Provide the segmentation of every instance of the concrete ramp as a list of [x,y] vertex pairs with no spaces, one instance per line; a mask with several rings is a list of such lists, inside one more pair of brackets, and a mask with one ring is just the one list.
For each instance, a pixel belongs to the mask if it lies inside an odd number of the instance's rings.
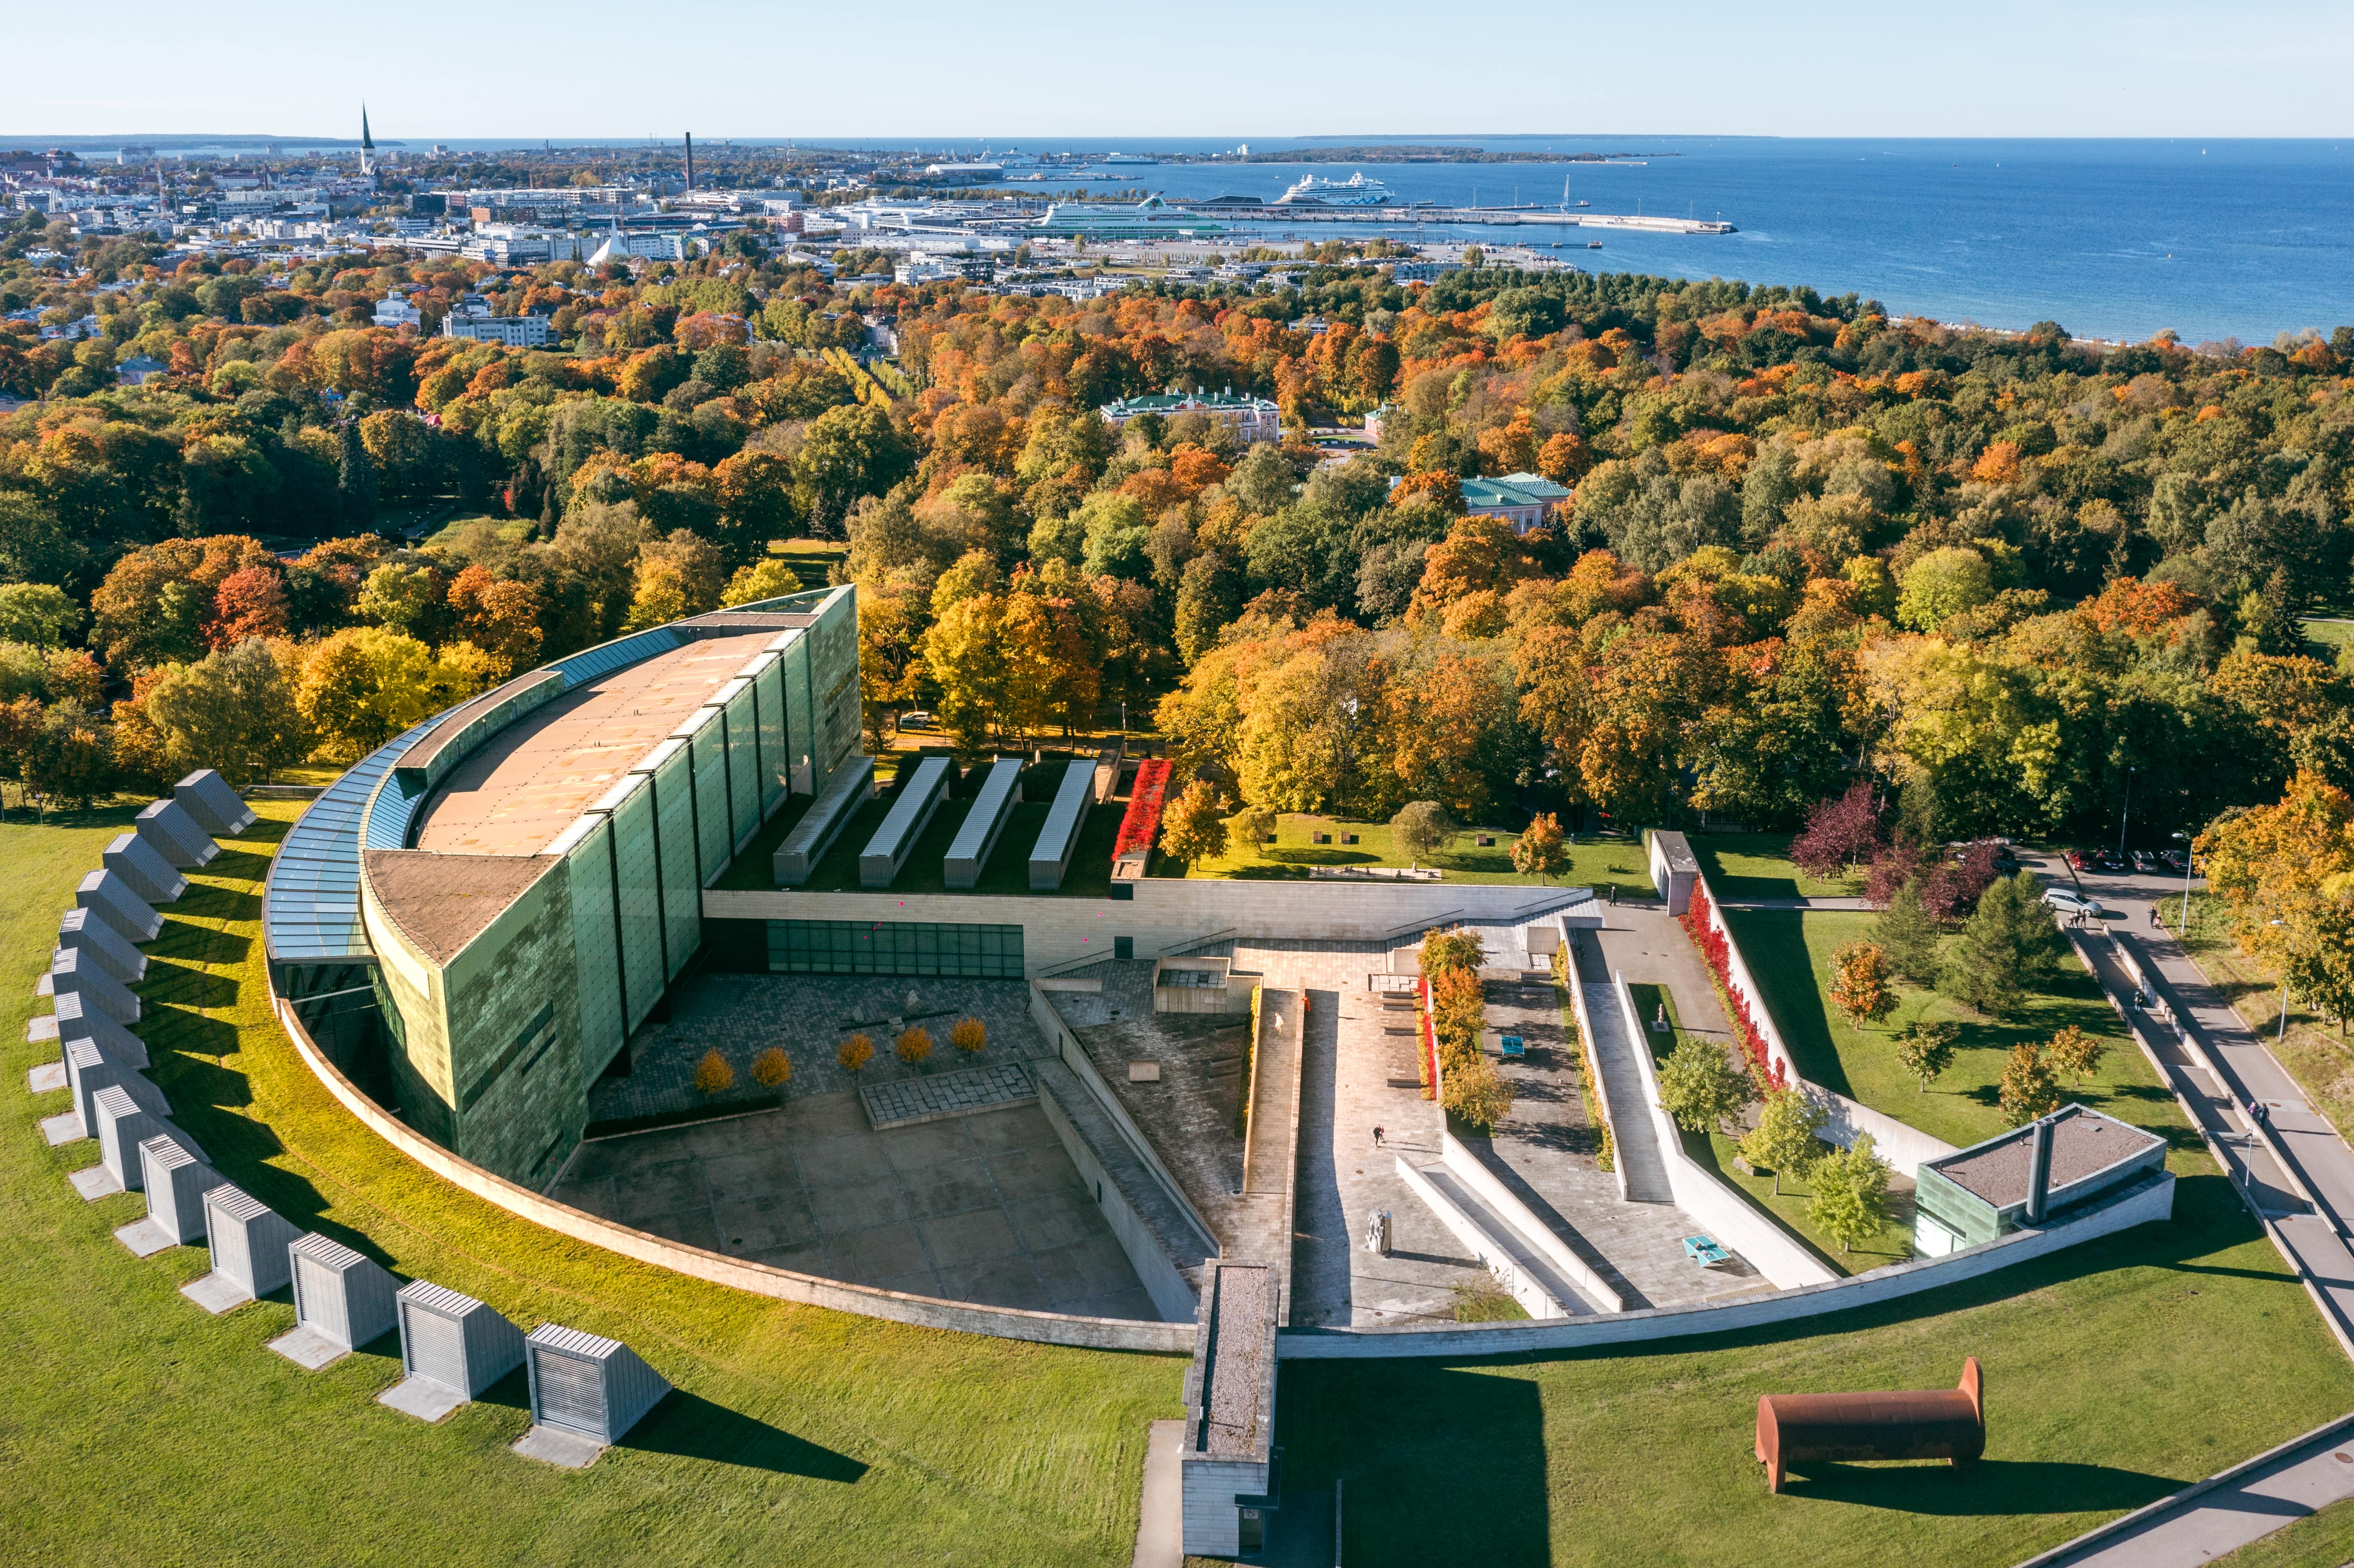
[[1626,1192],[1628,1202],[1669,1203],[1674,1201],[1651,1118],[1645,1111],[1648,1102],[1640,1068],[1634,1054],[1649,1046],[1629,1038],[1614,990],[1610,985],[1587,983],[1581,986],[1593,1037],[1594,1050],[1613,1116],[1612,1131],[1617,1157],[1626,1179]]
[[1594,1310],[1543,1255],[1539,1248],[1442,1162],[1416,1168],[1400,1156],[1397,1161],[1400,1175],[1464,1246],[1484,1260],[1532,1319],[1552,1319],[1588,1313]]

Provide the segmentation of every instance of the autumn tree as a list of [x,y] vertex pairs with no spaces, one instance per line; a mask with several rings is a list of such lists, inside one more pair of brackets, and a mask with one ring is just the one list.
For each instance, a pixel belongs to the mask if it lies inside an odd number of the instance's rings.
[[763,1089],[780,1090],[790,1080],[792,1075],[792,1065],[790,1058],[780,1047],[771,1046],[756,1054],[752,1065],[752,1075],[755,1082]]
[[1476,1054],[1447,1068],[1443,1078],[1445,1108],[1473,1126],[1490,1130],[1509,1116],[1516,1097],[1511,1085],[1483,1054]]
[[694,1085],[698,1092],[706,1096],[716,1096],[733,1086],[736,1073],[716,1047],[708,1050],[698,1062],[694,1075]]
[[2065,1075],[2081,1087],[2084,1082],[2097,1072],[2105,1053],[2105,1047],[2100,1040],[2073,1023],[2062,1028],[2045,1046],[2046,1054],[2054,1073]]
[[2017,1128],[2056,1111],[2062,1102],[2062,1093],[2042,1044],[2023,1041],[2012,1047],[1999,1085],[1998,1104],[2007,1124]]
[[2354,798],[2309,768],[2296,774],[2276,803],[2228,815],[2200,835],[2195,846],[2211,889],[2228,912],[2242,951],[2281,972],[2296,996],[2341,1019],[2354,1012]]
[[1858,782],[1834,800],[1824,801],[1809,810],[1804,829],[1792,841],[1788,851],[1791,861],[1810,876],[1824,880],[1870,863],[1884,843],[1881,808],[1870,783]]
[[1882,1020],[1895,1010],[1898,999],[1889,983],[1885,956],[1878,945],[1864,941],[1843,945],[1833,955],[1829,994],[1831,1003],[1855,1027]]
[[481,564],[471,564],[451,580],[446,599],[458,636],[493,656],[504,677],[531,667],[536,661],[543,636],[540,625],[540,594],[527,583],[495,577]]
[[1567,871],[1571,863],[1566,838],[1554,813],[1547,812],[1534,818],[1515,842],[1511,852],[1512,864],[1523,875],[1539,875],[1548,882]]
[[315,734],[298,704],[296,692],[267,642],[256,636],[215,652],[193,665],[168,665],[143,696],[143,713],[164,739],[166,768],[175,772],[210,767],[238,786],[268,780],[271,774],[309,756]]
[[985,1023],[978,1018],[970,1016],[960,1020],[951,1027],[949,1037],[950,1045],[968,1057],[975,1055],[986,1046],[987,1032]]
[[1175,862],[1190,866],[1222,856],[1227,851],[1228,823],[1220,814],[1224,805],[1214,787],[1206,780],[1194,779],[1164,809],[1159,846],[1161,853]]
[[431,714],[472,695],[484,684],[488,671],[469,669],[461,657],[437,654],[423,643],[377,627],[359,627],[332,634],[308,653],[294,695],[298,712],[324,744],[349,758],[373,748]]
[[1915,985],[1934,984],[1938,971],[1939,932],[1925,909],[1917,880],[1908,880],[1899,888],[1872,926],[1872,941],[1881,948],[1893,972]]
[[874,1045],[871,1038],[863,1033],[854,1033],[841,1043],[837,1049],[837,1061],[844,1071],[854,1074],[862,1069],[874,1055]]
[[932,1052],[933,1043],[928,1032],[919,1026],[911,1025],[899,1034],[895,1044],[895,1054],[900,1062],[911,1068],[920,1067]]

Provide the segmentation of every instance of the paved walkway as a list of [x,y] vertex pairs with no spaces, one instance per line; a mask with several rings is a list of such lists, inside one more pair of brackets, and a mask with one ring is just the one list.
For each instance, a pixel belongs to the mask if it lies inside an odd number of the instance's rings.
[[2033,1559],[2021,1568],[2198,1568],[2334,1503],[2354,1499],[2354,1417],[2349,1417],[2228,1472],[2205,1489],[2162,1500],[2097,1531]]
[[[1453,1322],[1452,1283],[1470,1279],[1478,1266],[1454,1236],[1395,1173],[1396,1157],[1424,1165],[1440,1157],[1441,1110],[1420,1094],[1413,1012],[1386,1011],[1366,978],[1382,968],[1382,953],[1371,945],[1247,945],[1248,962],[1266,970],[1271,982],[1294,981],[1310,995],[1292,1240],[1294,1298],[1287,1321],[1293,1326],[1395,1326],[1402,1319]],[[1377,1209],[1392,1215],[1392,1252],[1387,1257],[1366,1252],[1361,1243]],[[1378,1125],[1385,1137],[1377,1149],[1372,1134]]]
[[[2312,1108],[2285,1070],[2207,981],[2174,938],[2149,927],[2148,907],[2169,892],[2158,877],[2092,877],[2080,885],[2115,911],[2162,1001],[2188,1022],[2205,1052],[2188,1050],[2151,1014],[2127,1005],[2128,1021],[2157,1050],[2174,1087],[2189,1101],[2211,1150],[2324,1306],[2325,1321],[2354,1355],[2354,1251],[2346,1244],[2346,1215],[2354,1212],[2354,1153]],[[2034,1560],[2035,1568],[2098,1564],[2113,1568],[2191,1568],[2265,1536],[2321,1508],[2354,1497],[2354,1427],[2342,1423],[2218,1478],[2221,1483],[2148,1508]],[[2129,1003],[2133,987],[2104,940],[2081,942],[2105,992]],[[2264,1139],[2251,1117],[2251,1101],[2264,1103],[2278,1141]],[[2037,866],[2048,878],[2067,879],[2065,868],[2051,862]]]

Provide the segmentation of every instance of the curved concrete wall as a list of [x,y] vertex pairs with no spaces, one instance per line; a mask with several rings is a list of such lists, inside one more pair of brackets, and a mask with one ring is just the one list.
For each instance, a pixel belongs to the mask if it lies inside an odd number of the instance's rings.
[[584,1213],[482,1171],[407,1128],[357,1089],[320,1053],[283,1000],[272,997],[279,1021],[313,1072],[344,1107],[400,1152],[472,1195],[557,1232],[646,1263],[759,1295],[914,1325],[1040,1342],[1092,1348],[1191,1353],[1196,1332],[1194,1325],[1087,1318],[929,1298],[809,1276],[689,1247]]

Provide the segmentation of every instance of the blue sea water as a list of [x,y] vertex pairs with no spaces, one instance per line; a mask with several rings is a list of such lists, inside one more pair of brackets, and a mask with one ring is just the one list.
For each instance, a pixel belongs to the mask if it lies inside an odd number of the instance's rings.
[[[1591,270],[1811,285],[1829,296],[1854,291],[1898,312],[2013,329],[2052,319],[2080,336],[2134,341],[2169,328],[2186,341],[2270,342],[2281,333],[2354,323],[2354,140],[1888,140],[1432,135],[1149,140],[801,140],[800,146],[917,147],[939,156],[1005,150],[1141,154],[1394,142],[1635,155],[1643,161],[1609,164],[1391,164],[1367,167],[1405,201],[1557,204],[1564,175],[1592,211],[1722,217],[1738,227],[1732,236],[1692,236],[1454,226],[1430,228],[1428,238],[1544,244],[1558,237],[1564,260]],[[1253,195],[1271,199],[1307,172],[1346,179],[1351,165],[1269,164],[1117,165],[1083,183],[1095,189],[1137,186],[1177,196]],[[447,143],[477,151],[536,143],[519,140]],[[1335,228],[1315,224],[1299,233],[1330,238]]]

